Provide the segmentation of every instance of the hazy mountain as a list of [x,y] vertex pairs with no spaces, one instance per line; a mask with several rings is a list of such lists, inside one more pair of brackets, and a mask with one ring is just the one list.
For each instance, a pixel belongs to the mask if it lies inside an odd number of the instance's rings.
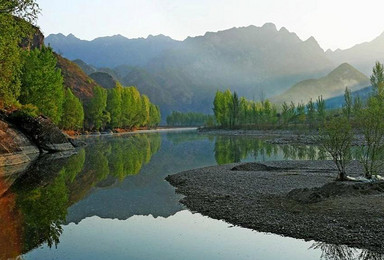
[[97,84],[98,84],[104,88],[109,89],[111,89],[115,87],[117,83],[116,81],[109,73],[105,72],[95,72],[89,75]]
[[344,50],[337,50],[333,52],[329,50],[326,53],[328,58],[338,64],[345,62],[349,63],[367,75],[372,75],[372,69],[376,61],[384,62],[384,33],[383,33],[372,41],[356,45],[354,47]]
[[212,103],[216,90],[229,88],[250,99],[257,98],[262,94],[268,97],[281,93],[298,81],[310,78],[323,76],[331,70],[334,66],[313,37],[303,41],[295,34],[284,28],[278,30],[274,24],[266,24],[261,27],[252,26],[240,28],[235,28],[214,33],[210,32],[198,37],[190,37],[180,43],[164,36],[149,37],[145,39],[135,39],[131,40],[120,36],[98,38],[92,41],[82,41],[72,35],[66,36],[61,34],[48,36],[46,40],[54,49],[70,59],[81,59],[90,64],[97,67],[111,67],[117,78],[125,85],[136,85],[139,90],[160,106],[163,112],[173,110],[211,112]]
[[326,99],[340,95],[344,93],[346,86],[352,91],[355,91],[368,86],[370,83],[367,77],[359,71],[347,63],[344,63],[338,67],[326,76],[318,79],[312,79],[301,81],[282,94],[271,99],[272,102],[277,103],[289,102],[293,101],[295,103],[302,102],[307,103],[311,98],[314,100],[321,95]]
[[78,59],[71,61],[75,63],[88,75],[89,75],[93,73],[97,72],[97,69],[94,67],[86,63],[82,60],[81,59]]
[[81,40],[77,38],[72,34],[65,36],[62,34],[52,34],[45,38],[45,44],[50,46],[58,53],[71,60],[80,59],[87,63],[97,67],[114,67],[120,65],[136,65],[141,66],[146,64],[151,59],[157,56],[164,51],[177,45],[179,42],[162,35],[154,36],[150,36],[147,38],[129,39],[119,35],[98,38],[91,41]]

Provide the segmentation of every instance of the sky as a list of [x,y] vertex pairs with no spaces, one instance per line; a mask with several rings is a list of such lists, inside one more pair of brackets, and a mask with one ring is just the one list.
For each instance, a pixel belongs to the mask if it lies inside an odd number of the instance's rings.
[[343,49],[350,48],[356,44],[372,40],[384,32],[384,20],[383,16],[384,0],[240,0],[80,0],[36,0],[42,11],[37,23],[46,36],[53,33],[73,34],[80,39],[89,40],[99,37],[120,34],[129,38],[145,37],[152,35],[164,34],[178,40],[183,40],[189,36],[195,36],[204,35],[207,31],[214,32],[231,28],[253,25],[260,26],[268,22],[276,24],[277,28],[286,27],[289,31],[295,32],[303,41],[313,35],[324,50],[330,49],[334,50],[338,48]]

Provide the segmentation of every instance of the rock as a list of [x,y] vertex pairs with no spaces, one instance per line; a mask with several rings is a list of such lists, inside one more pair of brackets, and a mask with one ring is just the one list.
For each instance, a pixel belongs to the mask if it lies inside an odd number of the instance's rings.
[[[82,144],[73,145],[57,126],[54,125],[48,118],[41,116],[35,118],[19,112],[14,112],[10,115],[7,115],[0,111],[0,167],[7,167],[18,165],[27,164],[40,155],[38,153],[50,152],[48,153],[74,150],[74,146],[79,146]],[[9,171],[1,168],[0,173]]]
[[22,133],[14,127],[14,125],[5,120],[6,116],[4,114],[0,114],[0,166],[9,166],[18,165],[30,162],[34,158],[38,155],[39,149]]
[[42,152],[57,152],[71,150],[75,147],[69,142],[67,137],[63,133],[51,120],[44,116],[38,116],[37,118],[18,112],[13,112],[9,117],[10,121],[24,133],[38,148]]

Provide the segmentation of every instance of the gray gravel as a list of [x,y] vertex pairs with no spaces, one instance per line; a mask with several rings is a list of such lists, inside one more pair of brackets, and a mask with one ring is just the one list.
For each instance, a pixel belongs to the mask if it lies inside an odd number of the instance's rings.
[[[372,188],[375,192],[366,192],[371,190],[371,184],[338,183],[332,184],[337,175],[335,167],[331,161],[280,161],[261,164],[253,163],[224,165],[192,170],[168,176],[167,180],[175,187],[177,192],[185,195],[181,202],[190,209],[216,219],[221,219],[233,224],[263,232],[270,232],[301,239],[321,241],[332,244],[341,244],[353,247],[368,249],[379,253],[384,253],[384,182],[380,187]],[[357,176],[361,173],[361,166],[356,162],[352,162],[348,169],[348,174]],[[301,200],[300,196],[317,198],[313,201],[305,199],[306,203]],[[363,189],[354,185],[365,185]],[[350,192],[339,192],[344,189]]]

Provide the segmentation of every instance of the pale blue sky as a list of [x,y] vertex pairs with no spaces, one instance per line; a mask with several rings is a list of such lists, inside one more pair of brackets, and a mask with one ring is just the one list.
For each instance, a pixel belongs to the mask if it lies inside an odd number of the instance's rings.
[[120,34],[129,38],[146,37],[150,34],[154,35],[163,34],[182,41],[188,36],[202,35],[208,31],[216,31],[236,27],[252,25],[260,26],[267,22],[272,22],[276,24],[278,29],[283,26],[289,30],[297,33],[300,38],[304,40],[311,36],[315,37],[324,49],[348,48],[358,43],[371,40],[384,32],[384,20],[383,16],[384,0],[253,0],[111,0],[37,0],[42,10],[38,23],[45,35],[52,33],[73,34],[80,38],[89,40],[99,37]]

